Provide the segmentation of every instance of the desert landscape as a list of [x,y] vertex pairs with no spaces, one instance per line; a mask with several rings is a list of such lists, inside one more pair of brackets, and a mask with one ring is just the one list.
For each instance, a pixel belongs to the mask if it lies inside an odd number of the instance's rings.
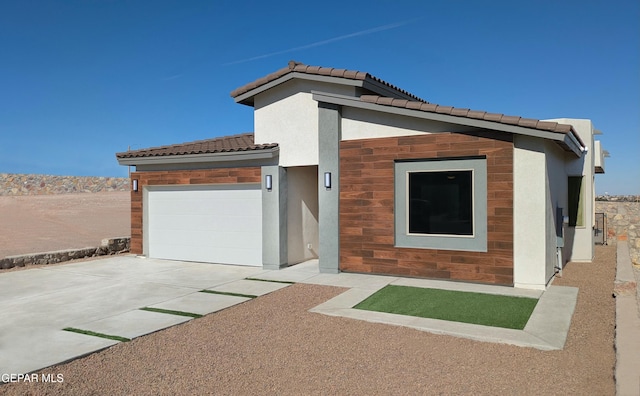
[[8,174],[0,174],[0,260],[8,256],[12,256],[71,249],[98,247],[104,238],[125,237],[130,236],[130,203],[129,178],[82,177]]
[[0,196],[0,203],[0,250],[0,259],[8,256],[71,249],[100,246],[102,239],[128,236],[130,232],[130,209],[129,192],[117,191],[115,192],[81,193],[29,196]]

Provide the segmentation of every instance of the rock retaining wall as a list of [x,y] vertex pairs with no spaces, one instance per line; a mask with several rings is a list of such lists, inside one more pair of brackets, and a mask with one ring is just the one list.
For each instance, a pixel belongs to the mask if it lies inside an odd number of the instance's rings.
[[129,178],[101,177],[37,175],[29,174],[14,174],[0,173],[0,196],[46,195],[51,194],[82,193],[91,193],[115,191],[129,191],[130,187]]
[[605,213],[607,218],[607,235],[609,243],[615,240],[627,240],[632,263],[638,267],[640,264],[640,202],[606,202],[598,201],[596,204],[596,213]]
[[10,256],[0,259],[0,269],[7,269],[15,267],[23,267],[27,265],[34,265],[53,264],[76,259],[124,253],[129,251],[130,237],[123,237],[121,238],[111,238],[102,240],[101,246],[97,247],[89,247],[85,248],[30,254],[24,255]]

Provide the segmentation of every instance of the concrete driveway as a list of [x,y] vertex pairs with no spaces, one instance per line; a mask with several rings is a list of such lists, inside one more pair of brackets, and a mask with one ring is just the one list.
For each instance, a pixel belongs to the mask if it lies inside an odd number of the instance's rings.
[[200,292],[205,289],[216,291],[228,291],[250,295],[260,295],[288,286],[282,283],[248,281],[243,279],[266,272],[260,268],[147,259],[128,255],[55,266],[0,273],[0,374],[27,373],[108,347],[118,341],[62,330],[69,327],[104,334],[130,338],[150,333],[192,319],[192,317],[145,311],[139,308],[149,307],[204,315],[245,301],[250,298]]

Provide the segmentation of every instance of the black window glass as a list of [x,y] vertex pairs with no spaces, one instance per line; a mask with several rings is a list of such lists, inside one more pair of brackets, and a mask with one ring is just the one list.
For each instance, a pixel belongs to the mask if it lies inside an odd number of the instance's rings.
[[472,180],[472,170],[464,171],[422,172],[409,172],[409,233],[426,234],[473,235]]
[[584,226],[584,204],[581,191],[583,178],[580,176],[576,177],[570,176],[568,179],[568,204],[569,226],[576,227]]

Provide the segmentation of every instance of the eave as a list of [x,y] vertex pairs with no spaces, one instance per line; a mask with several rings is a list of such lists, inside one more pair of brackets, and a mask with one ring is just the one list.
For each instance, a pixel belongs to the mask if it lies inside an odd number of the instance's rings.
[[297,72],[291,72],[265,84],[261,85],[242,94],[234,97],[235,102],[249,106],[253,106],[255,96],[285,82],[295,79],[317,82],[328,83],[362,88],[376,93],[380,95],[411,100],[415,100],[415,98],[408,94],[404,94],[373,79],[367,78],[363,80],[312,74]]
[[451,124],[490,130],[501,131],[516,134],[541,138],[554,141],[562,147],[565,151],[572,152],[577,157],[581,157],[585,149],[576,136],[572,133],[561,133],[513,125],[497,122],[444,114],[378,104],[361,101],[359,98],[316,91],[312,91],[313,99],[319,102],[351,107],[385,113],[405,116]]
[[151,156],[143,157],[118,158],[119,165],[127,166],[156,165],[164,165],[192,163],[238,162],[254,160],[262,160],[273,159],[279,155],[279,147],[257,150],[214,153],[188,154],[178,155]]

